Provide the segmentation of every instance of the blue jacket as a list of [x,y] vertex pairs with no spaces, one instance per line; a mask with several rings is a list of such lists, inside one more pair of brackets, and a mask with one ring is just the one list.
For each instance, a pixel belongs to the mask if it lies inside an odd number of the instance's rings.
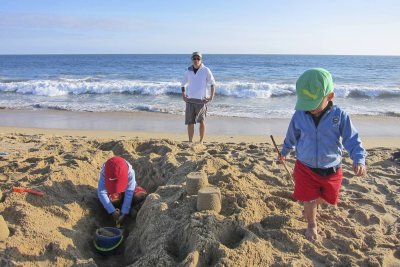
[[[354,127],[347,113],[343,111],[337,106],[332,107],[323,114],[317,128],[315,125],[311,115],[303,111],[296,111],[291,119],[281,153],[282,156],[286,156],[289,152],[295,148],[297,159],[306,165],[312,168],[328,168],[340,165],[343,152],[343,146],[348,152],[354,164],[365,164],[366,151],[363,147],[357,131]],[[340,140],[341,136],[342,142]]]
[[[128,184],[126,190],[124,194],[124,200],[121,208],[121,212],[124,214],[129,214],[133,197],[135,186],[136,188],[135,173],[131,165],[127,162],[128,168]],[[103,163],[102,169],[100,175],[98,186],[98,191],[97,189],[99,199],[102,204],[106,210],[109,214],[113,213],[116,209],[115,208],[109,199],[107,191],[105,187],[104,169],[104,165]]]

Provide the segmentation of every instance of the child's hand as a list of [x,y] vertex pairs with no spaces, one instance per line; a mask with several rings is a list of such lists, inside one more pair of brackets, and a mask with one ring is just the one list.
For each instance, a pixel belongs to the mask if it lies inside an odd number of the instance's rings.
[[356,176],[363,176],[365,175],[367,171],[366,170],[366,166],[362,164],[353,164],[353,171]]
[[279,155],[278,157],[278,161],[281,162],[285,161],[286,160],[286,156]]
[[125,217],[125,214],[121,214],[117,220],[116,219],[116,224],[119,225],[121,225]]
[[112,218],[113,216],[114,221],[118,221],[118,220],[120,216],[120,212],[118,209],[116,210],[112,213]]

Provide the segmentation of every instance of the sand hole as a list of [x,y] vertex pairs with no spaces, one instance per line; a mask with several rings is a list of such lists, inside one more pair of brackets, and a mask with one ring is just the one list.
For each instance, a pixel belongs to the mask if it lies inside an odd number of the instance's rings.
[[232,225],[228,227],[224,227],[217,233],[217,237],[220,242],[227,247],[231,249],[235,249],[236,248],[240,245],[246,234],[245,230],[236,225]]
[[200,264],[197,266],[216,266],[220,258],[220,257],[217,253],[217,249],[211,247],[207,252],[201,255]]
[[175,262],[179,263],[183,261],[188,255],[188,249],[185,243],[186,242],[181,242],[181,240],[177,237],[179,236],[173,236],[167,241],[165,249],[169,256],[173,258]]
[[[124,156],[132,165],[135,172],[135,176],[137,184],[145,189],[150,193],[157,191],[162,198],[167,198],[180,195],[185,196],[185,189],[180,185],[165,185],[165,183],[171,179],[175,173],[178,166],[170,166],[168,160],[153,161],[149,160],[149,154],[146,154],[134,159]],[[141,243],[139,237],[132,236],[128,238],[129,233],[135,233],[144,226],[137,225],[137,221],[140,219],[142,209],[138,214],[136,219],[129,217],[123,226],[125,230],[123,243],[121,245],[121,250],[124,255],[113,255],[106,258],[99,256],[94,257],[95,262],[100,266],[110,266],[107,264],[114,264],[114,266],[126,266],[137,261],[142,261],[146,254],[141,248]],[[181,238],[179,235],[175,234],[164,242],[164,255],[169,255],[174,262],[181,263],[188,255],[189,250],[184,242],[180,242]],[[94,219],[102,225],[93,225],[93,234],[97,227],[112,226],[112,222],[106,213],[102,219],[99,214]],[[98,208],[91,206],[94,213],[104,214],[105,213],[100,203],[96,203]],[[164,150],[160,147],[154,148],[144,145],[136,150],[144,149],[145,151]],[[163,176],[166,166],[172,169]],[[110,223],[108,226],[106,221]]]
[[[100,266],[126,266],[125,261],[123,255],[125,250],[127,239],[129,232],[125,231],[123,232],[124,239],[122,243],[114,251],[104,254],[104,255],[96,250],[93,242],[95,237],[95,233],[98,228],[107,227],[115,227],[115,223],[109,215],[108,215],[99,201],[96,197],[92,197],[89,201],[88,205],[90,206],[91,212],[90,216],[92,216],[94,220],[90,220],[90,225],[84,226],[89,234],[83,234],[79,237],[82,239],[85,239],[84,242],[76,240],[74,241],[81,243],[81,250],[85,254],[90,253],[89,257],[92,257],[96,264]],[[123,227],[128,230],[128,225],[134,221],[130,221]]]

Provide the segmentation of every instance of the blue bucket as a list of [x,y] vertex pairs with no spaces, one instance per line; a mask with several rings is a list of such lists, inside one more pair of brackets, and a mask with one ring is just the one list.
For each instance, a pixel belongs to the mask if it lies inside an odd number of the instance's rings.
[[107,254],[117,249],[120,244],[122,243],[123,239],[123,233],[121,229],[113,227],[104,227],[96,230],[94,242],[95,249],[104,254]]

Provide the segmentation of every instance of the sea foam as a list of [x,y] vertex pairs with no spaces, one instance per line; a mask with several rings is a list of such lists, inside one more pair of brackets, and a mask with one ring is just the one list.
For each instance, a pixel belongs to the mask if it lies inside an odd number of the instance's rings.
[[[2,80],[0,83],[0,92],[11,92],[19,94],[28,94],[53,97],[56,96],[90,94],[128,94],[151,95],[155,96],[159,95],[176,94],[181,94],[180,83],[176,81],[156,81],[134,80],[97,80],[89,77],[82,79],[35,80],[21,81],[6,81]],[[287,83],[235,81],[217,82],[216,86],[218,95],[245,98],[255,98],[259,99],[275,97],[282,97],[290,95],[295,95],[295,85]],[[365,97],[369,98],[400,97],[400,87],[371,86],[360,84],[335,84],[335,92],[337,97],[346,98],[352,98]]]

